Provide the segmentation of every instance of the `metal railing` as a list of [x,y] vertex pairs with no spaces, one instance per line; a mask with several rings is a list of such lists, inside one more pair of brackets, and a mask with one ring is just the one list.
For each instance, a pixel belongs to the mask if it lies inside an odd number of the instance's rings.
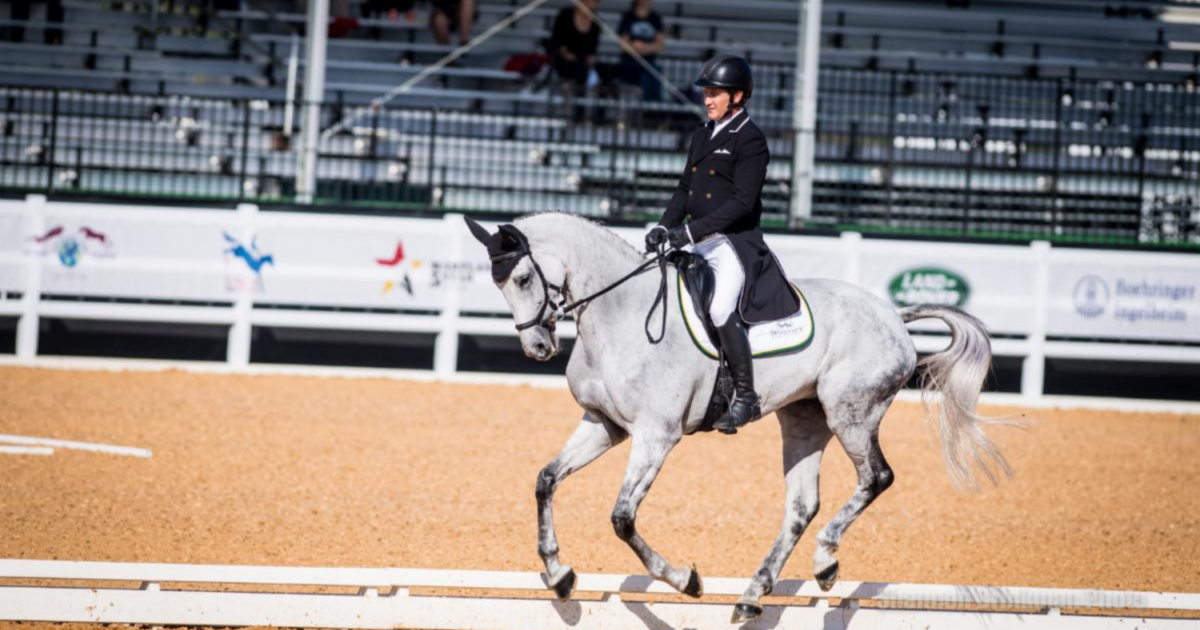
[[[961,238],[1058,241],[1200,249],[1200,92],[1195,83],[1152,84],[824,69],[816,135],[816,179],[811,209],[802,227]],[[405,211],[522,213],[550,208],[599,217],[640,221],[656,217],[671,196],[695,119],[680,108],[644,103],[627,91],[620,98],[575,98],[551,86],[546,94],[511,108],[512,115],[481,113],[488,93],[435,100],[427,107],[385,108],[371,112],[321,146],[315,203]],[[0,189],[18,193],[195,199],[213,202],[293,202],[297,160],[283,102],[0,88]],[[754,117],[769,135],[772,159],[763,195],[768,225],[788,225],[793,137],[786,125],[791,80],[783,68],[763,67],[764,84],[754,97]],[[323,128],[353,113],[355,104],[320,104]]]

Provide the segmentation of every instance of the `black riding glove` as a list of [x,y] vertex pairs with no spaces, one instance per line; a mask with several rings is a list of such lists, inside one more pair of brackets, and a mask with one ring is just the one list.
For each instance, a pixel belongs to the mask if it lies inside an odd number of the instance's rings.
[[657,251],[659,246],[668,239],[668,230],[663,226],[655,226],[651,231],[646,234],[645,239],[645,249],[647,253],[653,253]]
[[670,246],[675,249],[681,249],[692,242],[685,226],[680,226],[670,230],[667,236]]

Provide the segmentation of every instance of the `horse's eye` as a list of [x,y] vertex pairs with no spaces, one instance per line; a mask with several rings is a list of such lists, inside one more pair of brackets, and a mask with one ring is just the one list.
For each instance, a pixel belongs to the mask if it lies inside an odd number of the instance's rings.
[[530,277],[528,274],[517,279],[517,286],[520,288],[524,288],[528,286],[530,282]]

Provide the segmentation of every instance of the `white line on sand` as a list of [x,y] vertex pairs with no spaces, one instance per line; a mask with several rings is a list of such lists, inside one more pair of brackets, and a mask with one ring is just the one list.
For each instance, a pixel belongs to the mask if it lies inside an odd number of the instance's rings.
[[69,449],[137,457],[148,458],[152,457],[152,452],[148,449],[83,442],[0,434],[0,442],[29,446],[37,446]]
[[0,454],[15,455],[42,455],[44,456],[53,455],[55,449],[46,447],[10,446],[0,445]]

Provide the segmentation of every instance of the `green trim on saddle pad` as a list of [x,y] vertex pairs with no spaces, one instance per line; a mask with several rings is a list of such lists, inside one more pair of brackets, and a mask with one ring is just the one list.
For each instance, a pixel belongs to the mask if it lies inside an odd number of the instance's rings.
[[[807,320],[808,334],[804,339],[793,345],[754,353],[753,358],[764,358],[801,350],[810,345],[815,335],[815,323],[810,306],[802,292],[793,284],[789,283],[793,290],[802,302],[804,314],[803,318]],[[684,296],[686,292],[681,272],[677,271],[677,298],[679,303],[680,315],[692,341],[698,350],[710,359],[717,360],[719,356],[709,351],[701,341],[701,336],[708,337],[701,325],[699,334],[688,317],[684,302]],[[771,325],[769,322],[762,325]]]

